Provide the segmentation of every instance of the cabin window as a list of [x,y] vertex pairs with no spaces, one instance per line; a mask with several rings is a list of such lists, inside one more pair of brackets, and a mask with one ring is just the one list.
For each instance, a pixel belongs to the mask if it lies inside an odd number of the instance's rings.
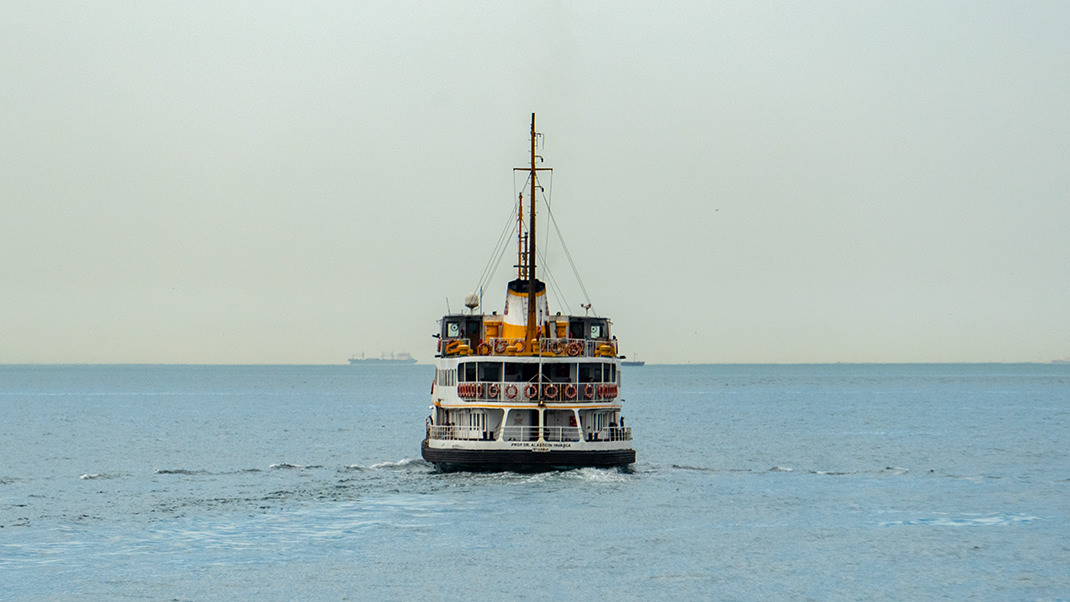
[[538,364],[532,363],[505,362],[503,368],[503,376],[502,380],[506,382],[537,382],[539,374],[539,368]]
[[583,383],[601,382],[601,364],[587,363],[581,363],[578,367],[578,382]]
[[437,384],[443,386],[452,386],[456,385],[457,374],[456,370],[451,369],[437,370]]
[[571,364],[543,364],[543,375],[546,380],[559,383],[566,383],[571,381]]
[[504,376],[503,380],[507,382],[522,382],[521,373],[521,365],[513,362],[506,362],[504,365]]
[[459,369],[460,373],[460,380],[463,382],[473,382],[477,380],[476,375],[477,371],[475,362],[469,362],[460,365]]
[[595,339],[602,338],[603,334],[603,325],[598,323],[592,323],[590,326],[590,338]]
[[460,324],[457,322],[451,322],[446,323],[446,336],[449,338],[458,338],[461,336],[460,331]]
[[478,380],[488,382],[498,382],[502,380],[502,362],[478,362]]
[[615,364],[608,364],[604,364],[604,368],[603,373],[605,382],[616,382],[616,368]]
[[573,339],[583,339],[584,337],[583,326],[582,322],[571,322],[569,325],[569,337]]

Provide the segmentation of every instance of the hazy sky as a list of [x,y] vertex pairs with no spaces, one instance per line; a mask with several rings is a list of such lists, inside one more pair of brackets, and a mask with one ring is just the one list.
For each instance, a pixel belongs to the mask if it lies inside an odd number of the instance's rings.
[[[430,362],[437,320],[475,288],[514,202],[513,169],[527,162],[530,113],[545,136],[542,154],[554,169],[553,210],[597,313],[611,317],[624,352],[652,362],[818,362],[1043,361],[1070,356],[1070,10],[1068,2],[396,2],[7,2],[0,9],[0,363],[338,363],[359,352],[407,351]],[[548,265],[572,306],[551,297],[551,311],[582,313],[579,290],[559,245],[547,247]],[[513,258],[507,256],[487,296],[488,309],[500,309]]]

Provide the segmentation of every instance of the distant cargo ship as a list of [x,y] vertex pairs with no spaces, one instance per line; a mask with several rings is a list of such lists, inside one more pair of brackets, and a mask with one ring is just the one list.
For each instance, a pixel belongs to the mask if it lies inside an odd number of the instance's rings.
[[418,361],[407,352],[403,352],[398,354],[390,353],[389,356],[385,354],[377,358],[366,358],[363,353],[358,357],[352,357],[348,359],[349,364],[374,364],[383,363],[406,364],[412,364]]

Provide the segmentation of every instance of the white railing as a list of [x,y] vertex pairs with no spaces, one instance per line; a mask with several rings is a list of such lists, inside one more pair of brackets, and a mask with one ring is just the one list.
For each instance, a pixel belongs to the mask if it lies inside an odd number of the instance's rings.
[[538,426],[505,426],[502,430],[502,439],[506,441],[536,441],[538,438]]
[[428,438],[442,440],[484,440],[491,439],[492,434],[480,427],[458,426],[440,426],[436,425],[427,427]]
[[[497,434],[478,427],[452,426],[435,426],[427,426],[427,433],[429,438],[439,440],[495,440]],[[568,441],[580,441],[582,434],[579,427],[563,426],[543,426],[543,441],[557,442]],[[538,441],[539,426],[507,426],[502,429],[501,438],[505,441]],[[631,439],[630,429],[609,428],[597,433],[588,433],[585,439],[589,441],[614,441]]]
[[632,441],[632,433],[630,427],[608,427],[599,431],[588,431],[584,440],[591,441]]
[[613,382],[571,383],[544,382],[541,386],[535,383],[498,381],[494,382],[458,382],[458,396],[467,401],[494,401],[501,402],[524,401],[569,402],[601,402],[617,398],[620,388]]
[[[603,340],[579,338],[539,338],[539,352],[544,355],[551,355],[557,357],[614,357],[617,353],[618,348],[615,340]],[[441,353],[445,356],[461,355],[500,356],[505,355],[509,356],[522,354],[528,349],[524,339],[512,338],[491,337],[476,344],[466,338],[448,339],[442,341]]]

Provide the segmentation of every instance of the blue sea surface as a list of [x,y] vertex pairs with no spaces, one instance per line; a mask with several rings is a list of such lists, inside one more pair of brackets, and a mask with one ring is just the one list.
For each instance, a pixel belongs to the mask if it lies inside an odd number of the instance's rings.
[[0,366],[0,600],[465,600],[680,599],[753,600],[1070,600],[1070,365],[742,365],[625,367],[622,391],[638,458],[632,470],[589,469],[533,474],[438,474],[418,457],[433,370],[430,366]]

